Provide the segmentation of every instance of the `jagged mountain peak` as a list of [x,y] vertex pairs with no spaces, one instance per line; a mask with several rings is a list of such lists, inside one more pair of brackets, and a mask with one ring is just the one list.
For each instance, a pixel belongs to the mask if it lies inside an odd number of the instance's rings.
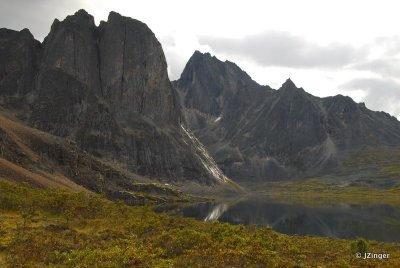
[[40,42],[36,40],[28,29],[24,29],[20,31],[11,30],[2,27],[0,30],[0,105],[16,108],[18,109],[28,105],[28,100],[34,88],[35,74],[39,64],[38,60],[41,46]]
[[84,9],[79,9],[78,11],[74,13],[74,16],[88,16],[92,17],[92,15],[91,15]]
[[[311,176],[334,169],[339,158],[351,151],[369,147],[386,146],[400,146],[400,123],[383,113],[370,111],[362,104],[358,104],[348,97],[340,96],[321,98],[311,95],[288,78],[278,90],[262,87],[250,79],[243,80],[243,72],[224,72],[219,70],[217,66],[224,66],[223,70],[235,70],[231,64],[218,63],[206,65],[208,69],[202,72],[202,66],[190,65],[188,69],[191,76],[184,75],[175,83],[182,94],[184,104],[188,108],[186,114],[194,129],[223,170],[227,175],[240,180],[259,179],[263,180],[297,176]],[[210,88],[232,93],[229,98],[221,92],[214,98],[206,98],[211,96]],[[222,108],[222,112],[208,109],[213,100]]]
[[228,60],[223,61],[218,58],[214,55],[213,55],[209,52],[202,52],[198,50],[195,50],[195,51],[190,58],[189,57],[188,63],[194,62],[199,63],[203,62],[208,62],[212,64],[222,64],[238,66],[235,63]]
[[217,65],[221,63],[215,56],[210,56],[212,55],[208,52],[203,53],[197,50],[196,50],[189,59],[181,75],[182,76],[188,75],[188,73],[192,72],[197,69],[205,69],[209,68],[210,65]]
[[292,82],[291,78],[289,78],[282,84],[281,89],[288,88],[297,88],[297,87],[293,81]]
[[[129,18],[123,16],[119,13],[112,11],[111,11],[108,16],[106,24],[107,23],[109,23],[118,22],[124,21]],[[101,24],[100,26],[102,26]]]
[[120,13],[113,11],[111,11],[108,16],[108,20],[107,21],[108,23],[117,22],[126,22],[135,23],[135,26],[138,27],[143,27],[147,30],[152,33],[152,32],[149,27],[145,23],[133,18],[121,15]]
[[[253,84],[255,83],[248,74],[235,63],[228,60],[222,61],[215,56],[213,56],[208,52],[203,53],[197,50],[196,50],[188,61],[181,75],[181,79],[193,78],[194,73],[198,76],[202,75],[215,80],[223,80],[227,76],[234,77],[232,76],[240,77],[240,80],[248,82]],[[200,78],[204,79],[205,77]]]
[[30,38],[34,38],[33,34],[31,33],[29,29],[25,28],[21,30],[20,33],[25,35],[29,37]]
[[17,31],[5,28],[0,28],[0,38],[6,38],[9,36],[14,36],[18,35],[20,36],[24,36],[31,39],[35,39],[34,38],[32,34],[29,29],[25,28],[19,31]]
[[212,58],[214,57],[215,59],[215,56],[211,56],[210,52],[202,52],[198,50],[194,50],[196,51],[192,54],[191,58]]
[[64,22],[77,24],[86,23],[93,27],[95,26],[95,24],[94,17],[85,10],[84,9],[80,9],[72,15],[67,16],[63,21]]
[[[239,91],[267,91],[253,81],[250,76],[237,65],[229,61],[222,61],[208,53],[202,53],[196,50],[189,60],[184,69],[179,80],[174,85],[183,97],[184,105],[189,108],[193,108],[198,110],[202,113],[208,114],[215,117],[219,117],[225,108],[227,103],[238,94]],[[180,84],[191,85],[188,87],[181,87]]]
[[295,83],[289,78],[282,84],[282,85],[278,90],[279,92],[283,92],[287,93],[287,92],[300,94],[309,95],[302,87],[297,87]]
[[[178,181],[189,180],[210,184],[226,181],[221,179],[223,175],[199,142],[185,132],[182,126],[182,112],[177,95],[168,77],[166,59],[160,43],[147,25],[137,20],[122,16],[115,12],[110,12],[108,20],[96,27],[93,17],[83,9],[61,21],[55,20],[48,35],[39,47],[34,41],[20,40],[21,38],[2,37],[4,30],[0,31],[0,65],[8,68],[0,68],[0,105],[6,107],[11,106],[16,107],[12,101],[21,98],[29,102],[25,110],[21,111],[21,117],[31,126],[57,136],[75,141],[79,147],[107,161],[117,161],[131,172],[157,179]],[[19,68],[11,68],[17,63]],[[9,69],[16,72],[5,72]]]

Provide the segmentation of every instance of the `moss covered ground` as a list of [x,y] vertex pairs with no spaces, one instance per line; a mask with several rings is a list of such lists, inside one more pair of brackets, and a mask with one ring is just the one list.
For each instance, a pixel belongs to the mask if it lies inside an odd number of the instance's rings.
[[[342,163],[341,168],[344,172],[348,171],[353,172],[359,172],[363,170],[368,169],[369,174],[374,177],[389,177],[400,180],[400,149],[394,148],[388,149],[363,150],[352,154]],[[375,169],[375,171],[371,171],[371,169]]]
[[[354,241],[318,237],[290,236],[278,233],[268,228],[260,228],[253,226],[232,225],[215,222],[202,222],[191,219],[154,213],[151,206],[128,206],[120,202],[112,202],[98,195],[87,193],[72,193],[64,190],[50,189],[36,189],[26,185],[6,183],[0,181],[0,267],[400,267],[400,243],[382,243],[371,241]],[[355,251],[366,249],[371,252],[380,253],[390,253],[390,258],[385,260],[364,260],[355,258]]]
[[272,194],[273,199],[286,203],[304,204],[307,205],[315,206],[341,202],[349,204],[365,205],[378,204],[387,204],[396,207],[400,207],[400,186],[395,186],[388,189],[380,189],[375,187],[365,186],[343,186],[333,183],[328,183],[318,179],[310,179],[305,181],[270,184],[267,192]]

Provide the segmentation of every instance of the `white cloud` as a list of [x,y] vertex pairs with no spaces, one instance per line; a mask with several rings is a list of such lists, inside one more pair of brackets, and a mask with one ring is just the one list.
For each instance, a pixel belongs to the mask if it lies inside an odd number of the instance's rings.
[[89,1],[75,0],[58,0],[57,2],[50,0],[2,0],[0,12],[0,27],[4,27],[16,30],[21,30],[27,27],[32,32],[36,39],[42,41],[45,36],[47,35],[50,30],[51,25],[55,18],[63,19],[68,15],[74,14],[78,10],[80,9],[83,3]]
[[363,91],[365,95],[364,99],[368,107],[368,108],[379,111],[382,110],[392,114],[397,117],[400,117],[400,84],[394,80],[388,79],[381,79],[372,78],[368,79],[355,79],[348,82],[342,85],[341,88],[348,91]]
[[221,38],[204,36],[200,39],[201,43],[210,45],[212,49],[221,53],[246,57],[263,66],[278,66],[298,68],[320,68],[341,67],[354,62],[366,56],[364,48],[356,48],[349,44],[333,43],[326,45],[319,45],[309,41],[301,37],[285,32],[270,31],[260,34],[247,36],[239,39],[233,38]]
[[187,62],[192,55],[195,50],[198,50],[203,52],[212,50],[208,45],[201,45],[197,37],[193,33],[187,32],[177,32],[171,35],[160,38],[160,42],[162,43],[164,52],[168,63],[168,70],[171,81],[179,78],[182,71]]

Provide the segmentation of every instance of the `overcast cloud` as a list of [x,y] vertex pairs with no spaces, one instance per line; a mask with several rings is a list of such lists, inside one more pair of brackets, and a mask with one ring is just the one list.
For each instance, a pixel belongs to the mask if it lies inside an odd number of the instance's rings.
[[27,28],[34,34],[35,38],[41,41],[48,33],[52,23],[55,18],[59,18],[63,19],[66,15],[75,13],[79,9],[82,4],[80,0],[5,0],[1,0],[0,17],[0,28],[10,28],[16,30],[20,30]]
[[239,55],[252,60],[256,63],[265,66],[278,66],[298,68],[333,68],[342,67],[366,57],[366,51],[362,48],[356,48],[348,44],[334,43],[327,45],[319,45],[303,38],[286,32],[281,32],[271,31],[260,34],[247,36],[240,39],[230,38],[200,37],[200,43],[209,45],[216,53],[223,53],[233,55]]
[[397,0],[382,0],[378,1],[360,0],[349,1],[343,0],[330,1],[310,0],[295,1],[291,0],[269,1],[247,0],[246,2],[237,0],[170,1],[154,0],[140,1],[112,0],[1,0],[0,13],[0,26],[18,30],[28,27],[39,42],[46,36],[54,19],[62,19],[82,8],[93,15],[97,24],[102,20],[106,20],[109,12],[114,11],[145,22],[154,32],[163,46],[168,64],[168,72],[172,80],[178,79],[186,63],[195,50],[209,52],[222,60],[229,60],[236,63],[258,82],[277,88],[289,77],[299,86],[312,94],[322,97],[339,94],[349,95],[357,101],[364,101],[369,108],[388,112],[400,118],[400,17],[398,13],[400,6]]
[[[400,108],[399,104],[400,98],[400,84],[394,80],[390,79],[375,79],[372,78],[368,79],[355,79],[340,86],[346,91],[361,90],[366,93],[364,99],[365,102],[368,103],[368,108],[375,110],[390,110],[392,114],[399,118],[400,114]],[[386,109],[382,109],[383,106]]]
[[399,78],[400,76],[400,60],[396,58],[392,57],[386,57],[388,58],[383,58],[365,61],[363,61],[352,66],[353,69],[363,70],[367,70],[382,75],[383,77],[394,78]]

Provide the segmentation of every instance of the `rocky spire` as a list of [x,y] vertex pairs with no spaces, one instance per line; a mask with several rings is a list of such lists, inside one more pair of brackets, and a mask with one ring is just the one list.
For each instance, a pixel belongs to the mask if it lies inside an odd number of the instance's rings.
[[[25,52],[36,44],[27,32],[17,33],[0,30],[0,84],[9,79],[9,90],[19,93],[31,90],[35,95],[28,112],[23,115],[28,117],[30,125],[55,135],[75,140],[80,147],[89,152],[113,161],[119,161],[132,172],[153,178],[169,180],[196,180],[201,183],[214,183],[227,181],[223,175],[201,145],[182,124],[181,106],[178,101],[177,95],[168,78],[166,60],[161,46],[154,34],[144,23],[121,15],[115,12],[110,13],[107,21],[96,27],[93,17],[84,10],[80,10],[73,15],[66,17],[63,21],[55,20],[48,35],[43,43],[32,55]],[[16,60],[21,63],[18,72],[10,76],[1,67],[14,64]],[[19,90],[18,86],[25,76],[28,89]],[[42,55],[37,62],[37,67],[32,67],[35,53]],[[7,97],[0,86],[0,100]],[[8,36],[4,42],[7,48],[3,53],[3,35]]]

